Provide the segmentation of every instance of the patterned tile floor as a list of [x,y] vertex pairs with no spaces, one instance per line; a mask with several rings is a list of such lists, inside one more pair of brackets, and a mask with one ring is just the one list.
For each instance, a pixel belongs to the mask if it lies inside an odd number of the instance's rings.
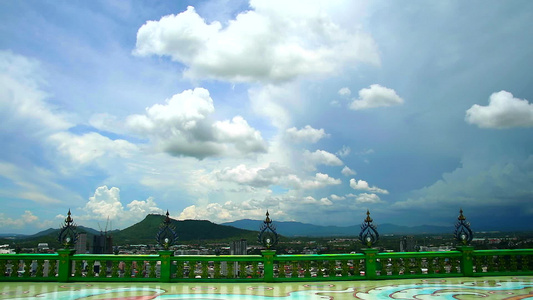
[[519,277],[494,277],[472,278],[394,280],[372,281],[362,281],[291,283],[238,283],[230,284],[208,283],[138,283],[134,284],[114,283],[0,283],[0,299],[46,299],[125,300],[200,299],[204,300],[213,299],[268,299],[272,300],[301,299],[482,299],[506,299],[510,300],[527,299],[533,299],[533,276],[521,276]]

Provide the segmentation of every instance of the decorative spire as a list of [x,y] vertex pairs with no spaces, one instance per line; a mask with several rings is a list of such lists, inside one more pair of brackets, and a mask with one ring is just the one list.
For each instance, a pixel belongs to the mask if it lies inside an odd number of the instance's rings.
[[367,216],[361,226],[361,231],[359,235],[359,237],[360,241],[368,247],[372,247],[372,245],[377,243],[379,240],[379,234],[377,230],[377,225],[373,224],[373,220],[370,216],[370,213],[368,209],[367,211]]
[[160,226],[159,230],[156,236],[157,243],[162,246],[166,250],[168,250],[172,244],[173,245],[176,241],[178,237],[178,236],[172,223],[171,219],[170,219],[168,210],[167,210],[165,219],[163,221],[160,225]]
[[463,211],[464,210],[460,209],[460,215],[458,216],[458,220],[461,220],[459,221],[464,220],[462,221],[466,220],[465,216],[463,215]]
[[258,240],[265,248],[269,249],[277,245],[278,241],[278,235],[275,227],[272,223],[272,221],[269,217],[269,213],[267,209],[266,216],[266,217],[261,227],[260,228],[260,232],[258,236]]
[[71,218],[71,213],[70,208],[64,221],[64,223],[61,227],[58,237],[58,241],[62,244],[65,249],[68,249],[73,247],[78,239],[77,226],[74,222],[72,216]]
[[271,223],[272,222],[269,217],[269,213],[267,209],[265,223]]
[[67,214],[67,219],[66,217],[65,222],[66,224],[70,224],[74,221],[73,220],[71,217],[71,213],[70,208]]
[[370,216],[369,210],[367,208],[367,214],[366,212],[367,216],[365,220],[364,221],[364,222],[369,223],[373,222],[373,220]]
[[458,221],[455,225],[454,237],[458,242],[464,244],[462,245],[466,245],[468,244],[472,241],[473,237],[473,233],[471,229],[470,228],[470,223],[466,221],[466,217],[463,215],[463,211],[464,210],[460,209],[460,214],[457,219],[458,219]]

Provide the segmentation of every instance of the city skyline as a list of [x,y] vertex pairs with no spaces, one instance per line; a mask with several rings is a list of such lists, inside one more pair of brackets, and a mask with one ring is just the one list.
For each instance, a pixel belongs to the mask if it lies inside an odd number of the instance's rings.
[[473,227],[506,222],[532,230],[533,204],[533,86],[531,78],[533,39],[528,29],[533,25],[533,4],[528,1],[458,1],[393,3],[384,1],[217,1],[163,2],[106,1],[76,2],[9,1],[0,3],[3,24],[0,28],[0,202],[0,233],[31,233],[61,224],[69,208],[77,224],[94,228],[111,218],[114,228],[125,228],[142,220],[148,214],[169,212],[173,219],[202,219],[220,223],[244,219],[263,219],[267,209],[273,221],[295,221],[319,225],[349,226],[361,223],[368,208],[377,222],[408,226],[453,224],[461,207]]

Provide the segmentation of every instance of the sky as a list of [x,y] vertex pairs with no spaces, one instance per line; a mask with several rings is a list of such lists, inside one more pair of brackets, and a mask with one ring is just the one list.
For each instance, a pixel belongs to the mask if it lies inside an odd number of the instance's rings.
[[0,233],[33,233],[50,227],[59,228],[69,208],[76,224],[95,228],[122,229],[142,220],[148,214],[169,212],[174,219],[200,219],[220,223],[243,219],[264,219],[267,209],[273,221],[296,221],[321,225],[349,226],[362,223],[368,209],[376,224],[453,226],[461,208],[474,229],[504,226],[533,229],[533,34],[533,1],[314,1],[228,1],[0,1]]

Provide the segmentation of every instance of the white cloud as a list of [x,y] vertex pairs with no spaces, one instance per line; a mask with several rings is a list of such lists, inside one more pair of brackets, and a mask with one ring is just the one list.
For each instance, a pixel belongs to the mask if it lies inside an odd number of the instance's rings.
[[301,189],[316,189],[325,187],[331,185],[336,185],[341,184],[341,180],[333,178],[326,174],[320,173],[316,173],[313,179],[303,179],[293,173],[293,170],[281,165],[272,163],[265,167],[260,167],[250,168],[243,164],[240,165],[234,168],[226,168],[220,171],[216,171],[215,175],[218,180],[233,182],[244,185],[249,185],[253,187],[266,187],[272,185],[278,185],[284,187],[291,188],[296,190]]
[[[212,122],[210,115],[215,111],[213,103],[208,90],[201,88],[197,88],[193,90],[187,90],[175,95],[164,104],[156,104],[146,109],[146,115],[130,115],[126,120],[126,127],[129,131],[150,139],[163,151],[174,156],[189,156],[201,159],[210,156],[235,155],[243,155],[266,152],[266,145],[259,131],[252,128],[241,116],[237,116],[230,120]],[[100,122],[109,118],[100,117],[96,120]]]
[[381,202],[381,200],[378,195],[375,194],[364,193],[357,195],[355,198],[356,203],[377,203]]
[[95,128],[99,130],[118,133],[122,134],[126,132],[125,126],[124,122],[117,117],[108,113],[99,113],[91,116],[89,120],[89,124]]
[[324,165],[333,166],[340,166],[344,164],[336,155],[326,151],[322,150],[316,150],[315,152],[311,152],[306,149],[302,155],[304,159],[308,164],[308,168],[312,170],[315,166],[320,164]]
[[524,99],[514,98],[512,94],[504,90],[492,94],[489,99],[489,106],[481,106],[476,104],[466,111],[465,119],[469,124],[474,124],[482,128],[495,128],[500,129],[518,127],[533,127],[533,104]]
[[350,187],[351,187],[356,190],[361,190],[376,193],[388,194],[389,193],[388,191],[374,186],[372,187],[369,186],[368,182],[367,182],[363,180],[358,180],[358,181],[352,178],[351,180],[350,178]]
[[256,187],[265,187],[274,184],[280,184],[292,171],[288,168],[271,162],[267,167],[262,167],[250,168],[243,164],[241,164],[234,168],[226,168],[216,173],[216,177],[220,180],[236,182],[236,183],[250,185]]
[[242,154],[258,152],[266,152],[266,146],[259,131],[249,126],[249,123],[240,116],[235,116],[232,120],[218,121],[213,124],[213,131],[215,140],[227,144],[231,144]]
[[54,144],[59,152],[68,157],[74,162],[81,164],[86,164],[95,160],[105,155],[112,157],[121,157],[128,158],[138,151],[137,146],[124,140],[113,140],[94,132],[87,133],[79,136],[68,132],[60,132],[50,136],[49,141]]
[[134,200],[126,205],[127,209],[124,209],[120,196],[120,189],[116,187],[109,188],[105,185],[97,188],[94,194],[85,205],[83,209],[87,214],[85,215],[78,216],[77,219],[86,221],[89,220],[111,220],[115,226],[126,225],[142,220],[147,214],[154,213],[163,214],[165,211],[157,207],[157,205],[152,197],[150,197],[145,201]]
[[4,213],[0,213],[0,228],[3,228],[3,231],[11,233],[10,230],[24,228],[24,227],[41,228],[46,228],[52,226],[52,220],[40,220],[39,217],[35,216],[31,210],[25,210],[23,214],[15,218],[7,217]]
[[346,166],[342,169],[341,173],[345,176],[356,175],[356,172],[352,170],[347,166]]
[[392,89],[384,87],[378,84],[373,84],[368,88],[364,88],[359,91],[359,98],[354,100],[350,105],[350,109],[355,110],[359,110],[372,108],[379,107],[386,107],[403,104],[404,100],[398,96],[396,92]]
[[331,194],[333,195],[330,195],[331,200],[335,201],[339,201],[344,200],[347,198],[344,196],[339,196],[335,194]]
[[340,4],[327,1],[316,3],[307,3],[303,6],[280,1],[250,1],[251,9],[240,13],[233,19],[223,25],[217,21],[207,24],[191,5],[185,11],[178,14],[165,16],[158,21],[149,21],[138,30],[136,47],[133,54],[144,56],[150,55],[169,56],[175,61],[188,65],[185,75],[194,78],[212,78],[240,82],[252,81],[275,82],[287,81],[302,75],[331,74],[336,73],[345,66],[358,62],[380,64],[376,45],[372,38],[360,30],[346,29],[335,23],[336,19],[328,13]]
[[322,205],[329,206],[333,205],[333,202],[326,197],[324,197],[320,199],[320,204]]
[[338,94],[341,96],[350,96],[351,94],[351,90],[349,88],[345,87],[341,88],[338,92]]
[[112,220],[118,219],[118,217],[121,217],[123,212],[123,208],[122,204],[120,200],[120,191],[117,187],[113,187],[109,190],[107,186],[102,186],[97,188],[93,196],[91,196],[85,206],[84,210],[89,213],[92,218],[99,220],[104,220],[108,218]]
[[66,115],[60,112],[45,100],[50,96],[39,88],[46,83],[42,78],[42,72],[39,62],[13,53],[9,51],[0,51],[0,123],[1,133],[6,131],[20,133],[24,132],[24,136],[33,136],[43,134],[48,134],[70,128],[72,125],[67,119]]
[[304,128],[300,129],[293,127],[286,130],[286,134],[289,139],[294,142],[299,143],[305,142],[310,143],[316,143],[321,139],[330,135],[326,134],[324,129],[316,129],[310,126],[311,125],[306,125]]
[[[209,220],[216,223],[220,223],[233,221],[246,218],[249,219],[259,219],[263,217],[265,213],[265,207],[256,207],[253,201],[247,201],[242,204],[239,204],[229,201],[223,204],[215,203],[210,203],[206,205],[192,205],[187,207],[179,214],[178,219],[184,220],[185,219],[192,219]],[[259,229],[260,223],[259,222],[258,227]]]
[[315,179],[313,180],[306,180],[302,182],[301,186],[305,189],[314,189],[321,188],[325,187],[329,185],[338,185],[342,183],[340,179],[336,179],[331,177],[327,174],[320,173],[316,173],[315,175]]
[[351,151],[351,148],[345,145],[343,145],[343,147],[338,151],[335,153],[341,157],[345,157],[349,155]]
[[128,204],[127,205],[127,209],[128,207],[130,213],[136,215],[141,216],[145,216],[148,214],[163,214],[164,212],[165,211],[158,207],[157,208],[157,204],[155,202],[153,197],[149,197],[146,201],[138,200],[134,200]]
[[298,91],[294,85],[288,84],[280,86],[269,84],[251,88],[248,90],[248,94],[253,111],[258,115],[270,119],[272,125],[278,128],[286,128],[290,125],[291,115],[287,107],[287,99],[296,99],[295,95]]

